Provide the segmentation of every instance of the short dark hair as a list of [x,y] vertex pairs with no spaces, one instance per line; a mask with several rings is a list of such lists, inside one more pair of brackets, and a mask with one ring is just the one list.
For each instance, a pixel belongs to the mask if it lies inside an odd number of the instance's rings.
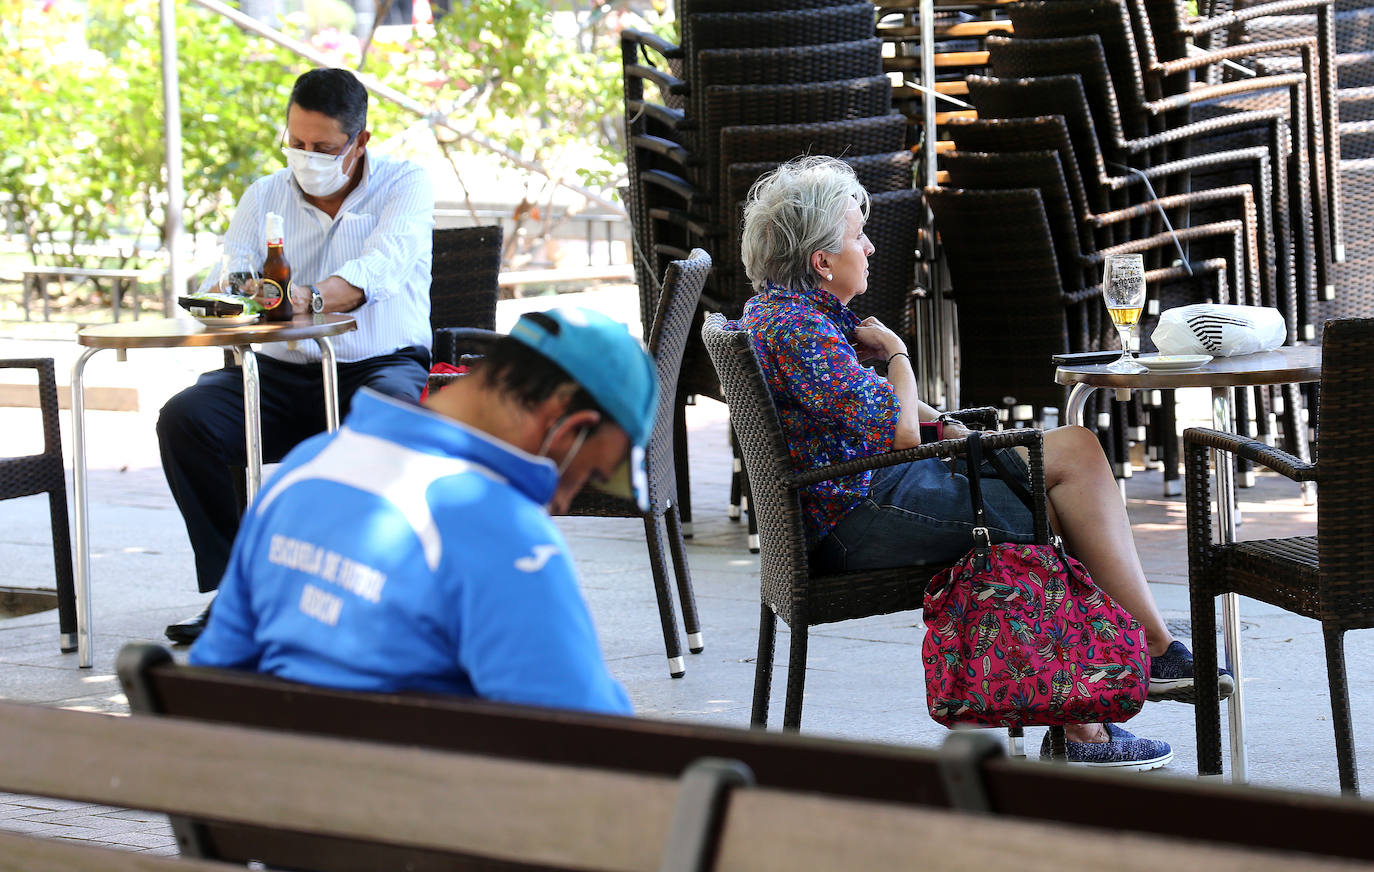
[[367,123],[368,96],[366,89],[350,70],[336,68],[312,69],[301,75],[294,84],[288,104],[288,113],[291,105],[298,105],[303,109],[321,113],[338,121],[343,132],[351,138],[363,130]]
[[[520,341],[504,335],[488,347],[480,361],[479,371],[489,385],[527,408],[534,408],[551,396],[563,386],[570,383],[577,386],[565,411],[569,414],[586,409],[597,411],[604,421],[613,420],[588,392],[565,370],[546,356]],[[524,317],[546,317],[539,313],[528,313]]]

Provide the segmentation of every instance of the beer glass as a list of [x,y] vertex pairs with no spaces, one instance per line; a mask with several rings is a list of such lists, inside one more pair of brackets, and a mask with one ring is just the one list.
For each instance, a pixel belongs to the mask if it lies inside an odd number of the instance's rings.
[[1143,373],[1147,369],[1134,360],[1131,354],[1131,336],[1141,317],[1145,299],[1145,287],[1143,257],[1139,254],[1109,255],[1105,260],[1102,287],[1102,292],[1108,313],[1121,338],[1122,354],[1119,359],[1105,367],[1108,371],[1122,373]]
[[233,294],[252,299],[258,295],[261,285],[259,270],[249,257],[225,255],[221,260],[218,288],[222,293]]

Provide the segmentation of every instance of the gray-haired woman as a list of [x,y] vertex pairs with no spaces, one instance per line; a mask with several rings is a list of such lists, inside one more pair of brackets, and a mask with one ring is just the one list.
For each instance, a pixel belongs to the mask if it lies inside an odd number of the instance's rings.
[[[818,466],[920,444],[920,423],[938,421],[940,413],[920,399],[905,341],[875,317],[860,319],[847,305],[867,288],[868,260],[875,250],[864,232],[870,198],[847,164],[830,158],[812,157],[791,161],[757,181],[746,204],[741,246],[746,273],[760,293],[747,302],[739,327],[747,331],[776,403],[796,467]],[[817,560],[837,570],[952,562],[969,548],[972,524],[968,487],[961,464],[928,458],[811,486],[801,493],[807,532]],[[1151,699],[1192,699],[1192,654],[1170,633],[1149,592],[1119,492],[1096,437],[1081,427],[1063,427],[1044,433],[1045,474],[1051,524],[1100,585],[1144,626],[1151,655]],[[1173,759],[1168,743],[1135,737],[1113,724],[1068,727],[1070,761],[1102,767],[1155,768]],[[1005,482],[989,478],[982,491],[990,528],[1003,541],[1032,541],[1031,513]],[[1011,471],[1025,474],[1025,460],[1018,452],[1004,450],[999,457]],[[944,421],[943,438],[967,435],[961,424]],[[868,359],[887,362],[886,379],[861,364]],[[1229,674],[1222,673],[1222,695],[1234,689]]]

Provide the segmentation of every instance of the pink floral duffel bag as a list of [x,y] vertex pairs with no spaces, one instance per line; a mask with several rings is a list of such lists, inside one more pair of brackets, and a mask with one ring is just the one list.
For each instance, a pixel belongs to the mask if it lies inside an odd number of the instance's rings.
[[[1144,631],[1130,615],[1092,581],[1083,565],[1065,553],[1057,539],[1054,546],[980,542],[957,563],[931,579],[923,603],[927,630],[922,648],[929,710],[932,718],[943,725],[1006,726],[1049,725],[1125,721],[1142,709],[1149,687],[1149,660]],[[982,516],[979,487],[972,486],[976,517]],[[977,476],[976,449],[970,452],[970,484]]]

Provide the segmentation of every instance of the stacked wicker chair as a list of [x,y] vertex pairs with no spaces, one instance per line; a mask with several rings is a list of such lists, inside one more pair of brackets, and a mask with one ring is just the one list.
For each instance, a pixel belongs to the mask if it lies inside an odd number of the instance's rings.
[[[848,0],[735,0],[684,0],[678,4],[680,39],[677,45],[650,35],[628,32],[622,36],[629,180],[626,195],[632,220],[643,311],[649,311],[666,261],[684,257],[693,246],[713,252],[715,264],[701,307],[736,317],[752,293],[737,252],[741,206],[753,181],[778,164],[803,154],[830,154],[850,160],[874,199],[871,226],[882,263],[873,266],[874,283],[857,308],[909,334],[921,213],[920,193],[913,184],[914,160],[908,148],[906,119],[892,110],[893,88],[883,69],[882,41],[875,36],[875,10],[871,3]],[[718,380],[695,333],[685,353],[676,404],[679,509],[691,535],[683,408],[695,394],[723,398]]]
[[[982,37],[988,73],[966,77],[967,98],[980,120],[966,126],[955,121],[944,128],[943,180],[959,189],[997,191],[1036,190],[1048,229],[1040,229],[1056,257],[1057,291],[1071,308],[1076,290],[1094,286],[1093,252],[1144,249],[1157,281],[1143,334],[1148,349],[1149,317],[1168,307],[1202,299],[1275,306],[1286,316],[1290,341],[1311,340],[1349,268],[1340,262],[1355,238],[1351,208],[1341,208],[1346,179],[1334,172],[1343,136],[1359,137],[1337,124],[1336,75],[1365,68],[1340,56],[1336,39],[1350,37],[1369,17],[1335,9],[1331,0],[1254,3],[1233,11],[1228,3],[1203,4],[1211,18],[1189,17],[1180,0],[1023,0],[1003,7],[1012,27]],[[988,290],[967,285],[997,243],[941,231],[956,301]],[[1067,312],[1063,344],[1071,349],[1111,342],[1110,334],[1085,313]],[[1261,436],[1277,430],[1268,391],[1237,399],[1238,418],[1248,423],[1251,407]],[[1047,164],[1047,150],[1056,154],[1069,198],[1057,193],[1057,183],[1016,184],[1030,161]],[[1156,437],[1165,456],[1167,481],[1177,483],[1171,397],[1162,398],[1167,409],[1151,410],[1165,435]],[[1298,405],[1290,392],[1285,426],[1296,427]],[[947,237],[957,235],[976,250],[954,253]],[[1170,230],[1179,244],[1144,246]],[[995,118],[1018,127],[999,130],[988,125]],[[1191,276],[1177,275],[1179,264],[1191,265]],[[1067,213],[1079,222],[1071,228],[1062,218]],[[1374,108],[1374,91],[1360,98]]]

